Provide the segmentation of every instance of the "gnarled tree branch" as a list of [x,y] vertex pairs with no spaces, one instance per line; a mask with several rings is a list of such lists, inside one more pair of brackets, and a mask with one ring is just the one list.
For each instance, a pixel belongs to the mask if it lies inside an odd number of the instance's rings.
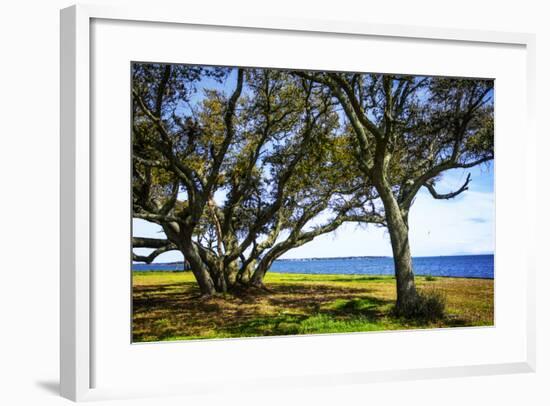
[[468,185],[469,185],[471,179],[471,175],[469,173],[467,177],[467,178],[463,185],[457,190],[456,191],[444,194],[441,194],[436,191],[434,186],[431,182],[426,182],[423,186],[427,188],[432,196],[436,199],[451,199],[457,196],[468,189]]

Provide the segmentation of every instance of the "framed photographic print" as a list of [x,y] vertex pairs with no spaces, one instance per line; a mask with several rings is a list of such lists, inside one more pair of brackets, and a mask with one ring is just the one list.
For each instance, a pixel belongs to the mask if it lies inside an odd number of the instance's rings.
[[[536,143],[533,127],[533,35],[335,22],[267,19],[220,21],[137,8],[128,10],[76,5],[61,12],[61,111],[62,258],[61,265],[61,394],[74,400],[172,393],[194,393],[230,386],[311,385],[530,371],[534,369],[534,254],[532,246],[536,188],[532,155]],[[518,194],[531,213],[524,223],[507,221],[517,210]]]

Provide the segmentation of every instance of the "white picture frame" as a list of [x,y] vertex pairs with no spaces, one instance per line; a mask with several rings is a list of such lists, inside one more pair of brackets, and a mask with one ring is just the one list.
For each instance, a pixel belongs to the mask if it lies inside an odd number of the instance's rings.
[[[258,30],[284,31],[290,35],[301,32],[323,35],[343,34],[376,38],[403,38],[411,40],[432,40],[464,44],[497,44],[524,47],[526,55],[526,104],[525,134],[527,141],[526,154],[533,153],[536,145],[534,126],[534,94],[535,82],[534,61],[535,37],[531,34],[376,24],[260,17],[236,19],[186,15],[184,7],[168,10],[149,7],[114,8],[103,6],[76,5],[61,11],[61,277],[60,317],[61,395],[75,401],[109,397],[150,395],[156,393],[183,393],[203,390],[206,386],[198,384],[191,388],[182,384],[144,390],[123,388],[94,389],[94,377],[91,371],[94,367],[95,357],[93,338],[95,323],[92,316],[94,281],[92,275],[94,214],[92,204],[92,155],[99,152],[92,149],[91,130],[91,28],[93,20],[105,20],[132,23],[142,22],[224,28],[245,28],[251,31]],[[534,248],[524,254],[528,261],[525,265],[526,290],[525,295],[525,356],[519,361],[428,367],[412,367],[375,371],[356,369],[333,374],[305,374],[299,378],[288,376],[259,380],[259,385],[270,389],[280,384],[309,385],[369,382],[387,380],[478,375],[535,371],[535,259]],[[525,202],[530,206],[529,230],[534,230],[535,218],[535,194]],[[525,171],[535,170],[534,159],[527,159]],[[536,190],[534,179],[525,179]],[[529,238],[535,239],[532,231]]]

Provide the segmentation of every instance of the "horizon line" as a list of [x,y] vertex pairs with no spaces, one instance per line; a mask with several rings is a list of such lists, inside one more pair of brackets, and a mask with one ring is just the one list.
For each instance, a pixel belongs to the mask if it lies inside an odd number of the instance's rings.
[[[363,258],[393,258],[393,256],[383,255],[359,255],[355,256],[326,257],[313,257],[291,258],[279,258],[274,261],[289,261],[312,260],[342,259]],[[412,256],[412,258],[422,258],[445,257],[474,256],[482,256],[493,255],[494,257],[494,252],[489,252],[485,253],[481,253],[469,254],[465,253],[459,254],[437,255],[424,255]],[[166,264],[183,263],[183,259],[178,261],[158,262],[153,262],[148,264],[141,262],[132,262],[132,265],[143,265],[162,264]]]

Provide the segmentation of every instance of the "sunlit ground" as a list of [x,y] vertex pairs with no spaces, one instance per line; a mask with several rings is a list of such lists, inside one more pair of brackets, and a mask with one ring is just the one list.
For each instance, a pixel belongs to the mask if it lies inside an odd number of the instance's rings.
[[356,332],[424,328],[478,326],[493,326],[493,280],[483,279],[416,277],[417,287],[424,292],[436,291],[444,296],[446,303],[446,316],[438,321],[408,320],[394,316],[392,310],[395,299],[395,278],[384,276],[287,274],[268,273],[264,281],[271,291],[250,291],[200,300],[197,286],[190,272],[133,272],[133,342],[173,340],[306,334]]

